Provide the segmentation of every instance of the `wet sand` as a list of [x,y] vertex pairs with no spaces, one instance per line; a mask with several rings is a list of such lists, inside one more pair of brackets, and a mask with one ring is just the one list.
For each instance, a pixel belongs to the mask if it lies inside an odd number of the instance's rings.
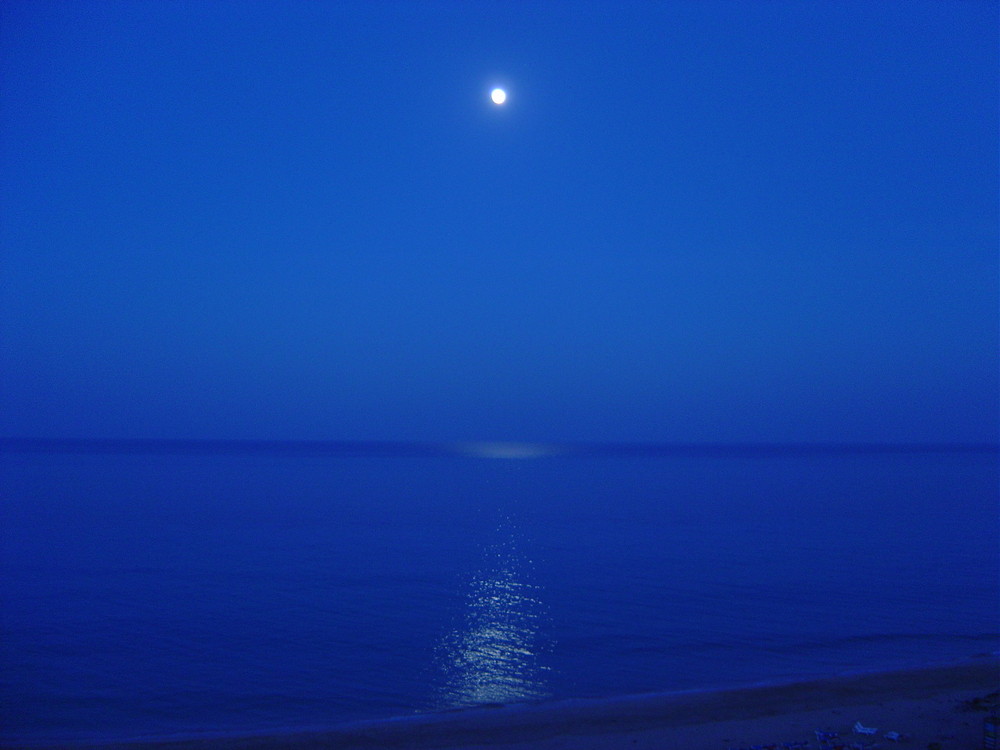
[[[404,748],[464,748],[468,750],[591,750],[634,749],[723,750],[808,742],[809,748],[859,745],[925,749],[937,743],[941,750],[983,748],[983,724],[990,704],[996,711],[996,696],[986,697],[1000,689],[1000,659],[986,657],[964,663],[901,671],[841,676],[804,682],[726,690],[634,696],[600,700],[572,700],[470,709],[347,725],[326,731],[278,735],[149,741],[75,747],[130,750],[229,750],[240,747],[273,750]],[[839,738],[821,746],[814,730],[839,733]],[[879,731],[870,735],[851,731],[856,722]],[[884,735],[892,731],[907,736],[898,744]]]

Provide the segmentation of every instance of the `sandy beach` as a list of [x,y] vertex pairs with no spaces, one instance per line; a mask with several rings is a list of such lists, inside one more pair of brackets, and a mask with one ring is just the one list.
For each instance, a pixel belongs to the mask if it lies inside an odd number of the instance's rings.
[[[997,711],[997,691],[1000,687],[1000,659],[984,658],[955,664],[902,671],[838,676],[819,680],[727,690],[622,697],[602,700],[572,700],[479,708],[345,725],[328,731],[262,736],[146,741],[75,747],[133,750],[224,750],[242,748],[305,750],[309,748],[452,748],[504,750],[553,749],[593,750],[683,748],[687,750],[723,750],[758,747],[860,748],[889,747],[967,750],[983,747],[984,718]],[[875,732],[854,732],[856,723]],[[830,734],[818,737],[817,730]]]

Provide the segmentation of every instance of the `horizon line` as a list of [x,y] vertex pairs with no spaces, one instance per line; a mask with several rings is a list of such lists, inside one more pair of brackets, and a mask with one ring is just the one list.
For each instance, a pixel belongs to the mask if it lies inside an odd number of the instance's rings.
[[82,438],[0,437],[0,452],[31,453],[42,452],[87,453],[135,452],[192,454],[228,452],[344,456],[451,456],[460,455],[495,458],[534,458],[551,456],[647,456],[678,454],[740,453],[744,454],[807,453],[1000,452],[1000,442],[895,442],[771,441],[749,442],[723,441],[701,442],[679,441],[541,441],[515,440],[382,440],[215,438]]

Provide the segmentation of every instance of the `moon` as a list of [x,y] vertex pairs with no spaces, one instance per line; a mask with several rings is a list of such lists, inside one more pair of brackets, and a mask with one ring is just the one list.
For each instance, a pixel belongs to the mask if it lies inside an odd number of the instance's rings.
[[498,105],[502,105],[506,101],[507,95],[503,88],[494,88],[491,92],[490,96],[493,102]]

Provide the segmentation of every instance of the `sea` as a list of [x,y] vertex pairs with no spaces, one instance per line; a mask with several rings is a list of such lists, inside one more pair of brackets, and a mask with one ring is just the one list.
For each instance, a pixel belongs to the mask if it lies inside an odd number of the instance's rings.
[[43,744],[289,732],[473,706],[712,689],[956,661],[1000,650],[1000,480],[997,446],[665,446],[486,443],[434,444],[150,441],[5,441],[0,450],[0,744]]

